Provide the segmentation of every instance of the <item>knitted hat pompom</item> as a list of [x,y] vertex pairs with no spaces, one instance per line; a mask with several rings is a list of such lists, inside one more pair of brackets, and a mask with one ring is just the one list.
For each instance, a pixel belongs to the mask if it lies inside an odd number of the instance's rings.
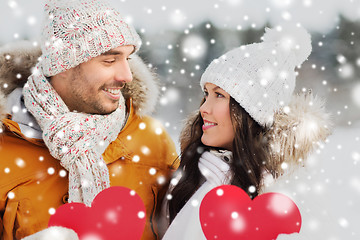
[[291,53],[295,55],[295,65],[301,65],[305,61],[310,54],[312,50],[311,41],[311,37],[305,29],[301,27],[295,27],[287,25],[279,27],[270,29],[271,28],[266,28],[263,37],[264,42],[275,42],[279,44],[279,48],[276,49],[287,53]]

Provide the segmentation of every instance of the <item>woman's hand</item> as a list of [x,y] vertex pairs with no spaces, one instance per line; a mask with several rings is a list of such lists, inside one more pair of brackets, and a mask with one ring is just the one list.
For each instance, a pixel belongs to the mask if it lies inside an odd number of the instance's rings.
[[301,234],[297,233],[292,233],[294,234],[280,234],[277,238],[276,240],[306,240]]
[[41,231],[24,238],[21,240],[44,240],[48,239],[55,240],[79,240],[78,236],[72,229],[61,227],[57,227],[53,226],[45,229]]

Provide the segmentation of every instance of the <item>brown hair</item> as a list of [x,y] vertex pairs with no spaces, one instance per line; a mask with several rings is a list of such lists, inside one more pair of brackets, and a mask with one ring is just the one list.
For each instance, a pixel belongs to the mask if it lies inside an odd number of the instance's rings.
[[[233,159],[230,165],[233,175],[231,184],[240,187],[248,193],[251,198],[257,196],[262,179],[262,175],[269,154],[268,147],[268,142],[265,136],[266,129],[264,129],[255,121],[249,115],[233,98],[230,98],[229,105],[230,111],[230,115],[235,135],[233,142]],[[171,192],[172,198],[169,202],[169,206],[170,222],[174,219],[177,214],[185,204],[200,186],[200,182],[202,176],[198,167],[198,162],[200,157],[203,152],[214,148],[204,145],[201,141],[203,121],[199,112],[193,119],[189,127],[183,130],[182,136],[187,136],[181,139],[181,150],[182,148],[181,162],[178,171],[181,171],[182,177],[178,183]],[[248,191],[250,186],[254,186],[257,190],[253,193]]]

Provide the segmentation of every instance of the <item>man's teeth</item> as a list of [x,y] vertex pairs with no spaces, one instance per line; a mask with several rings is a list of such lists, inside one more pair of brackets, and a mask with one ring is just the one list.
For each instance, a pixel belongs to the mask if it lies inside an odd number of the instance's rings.
[[216,125],[218,124],[214,123],[205,122],[204,125],[207,126]]
[[120,94],[120,91],[122,90],[118,89],[109,89],[105,88],[104,90],[114,95],[116,95]]

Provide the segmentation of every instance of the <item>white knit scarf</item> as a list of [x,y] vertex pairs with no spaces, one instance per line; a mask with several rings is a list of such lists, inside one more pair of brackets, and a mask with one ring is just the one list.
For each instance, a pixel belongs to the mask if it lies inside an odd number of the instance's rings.
[[102,157],[102,154],[110,143],[116,139],[125,121],[125,102],[123,97],[121,97],[119,107],[116,111],[108,115],[93,115],[82,113],[70,112],[68,108],[58,94],[38,68],[37,68],[34,74],[30,76],[23,89],[24,100],[26,108],[35,118],[39,124],[43,132],[43,139],[51,154],[55,158],[59,160],[61,165],[68,171],[69,177],[69,202],[82,202],[89,206],[91,205],[92,201],[97,194],[110,186],[108,169]]
[[222,160],[223,154],[218,154],[212,151],[212,152],[205,151],[201,156],[199,160],[198,166],[201,173],[205,178],[206,180],[186,203],[173,220],[166,232],[162,240],[206,240],[205,236],[202,230],[199,215],[200,204],[206,194],[214,188],[221,185],[230,184],[232,176],[232,173],[230,167],[226,162]]

